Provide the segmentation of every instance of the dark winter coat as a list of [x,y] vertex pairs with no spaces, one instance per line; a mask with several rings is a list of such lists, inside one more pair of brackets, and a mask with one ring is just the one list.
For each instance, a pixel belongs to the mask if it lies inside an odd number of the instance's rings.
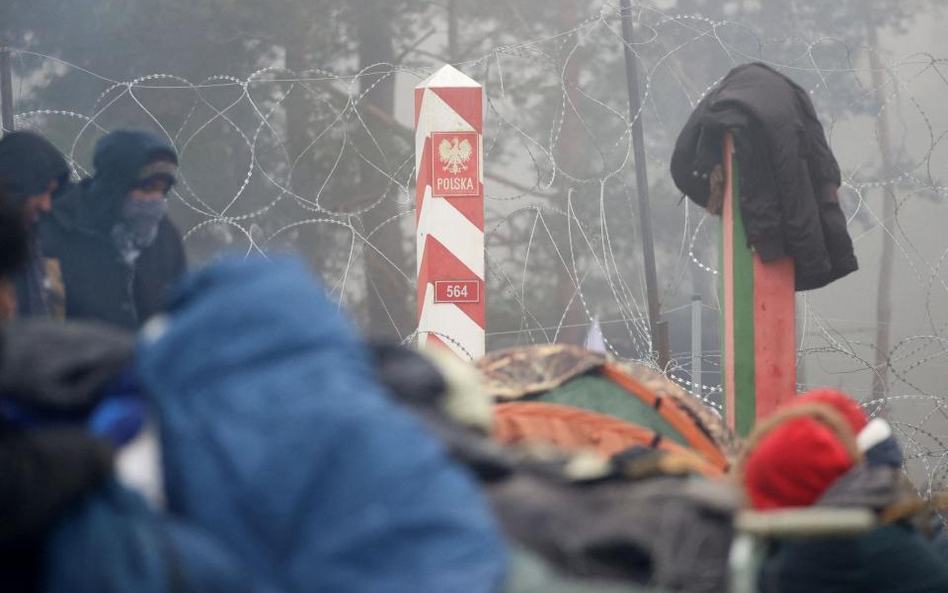
[[[879,527],[866,534],[836,538],[809,540],[790,540],[776,543],[773,553],[763,566],[760,588],[762,593],[861,593],[867,591],[882,591],[894,593],[935,593],[948,591],[948,563],[933,544],[924,538],[921,533],[906,521]],[[862,463],[833,484],[816,504],[822,507],[861,507],[878,511],[898,505],[915,494],[912,488],[905,484],[900,469],[888,466],[871,466]]]
[[111,229],[118,219],[125,199],[134,186],[140,169],[157,156],[174,157],[173,148],[150,133],[121,132],[110,135],[97,145],[94,161],[96,177],[84,181],[54,203],[53,211],[42,227],[43,247],[48,258],[58,259],[65,291],[65,312],[67,318],[97,320],[134,330],[160,310],[168,288],[186,270],[186,258],[180,234],[166,217],[161,221],[155,241],[141,252],[132,266],[126,263],[111,239]]
[[249,591],[246,577],[224,547],[196,528],[151,511],[140,497],[118,485],[112,478],[113,445],[95,434],[97,412],[103,412],[116,379],[133,359],[134,339],[129,332],[102,325],[25,319],[0,328],[0,589],[6,593],[97,593],[103,591],[237,593]]
[[[63,423],[40,427],[19,426],[0,415],[0,580],[3,591],[36,591],[41,573],[40,557],[47,531],[82,497],[102,484],[112,472],[112,448],[105,440],[95,437],[79,423]],[[131,336],[114,329],[83,324],[66,324],[48,321],[30,320],[11,323],[0,330],[0,410],[5,414],[10,404],[64,418],[82,416],[96,405],[104,387],[132,357],[133,341]]]
[[708,205],[711,191],[709,180],[712,169],[723,160],[723,140],[725,132],[733,132],[739,173],[740,212],[749,244],[766,263],[789,255],[794,260],[797,290],[808,290],[821,287],[856,270],[858,266],[838,198],[841,176],[839,166],[828,145],[824,131],[806,91],[789,79],[766,65],[755,63],[736,67],[698,105],[678,137],[671,163],[671,172],[678,189],[704,208]]

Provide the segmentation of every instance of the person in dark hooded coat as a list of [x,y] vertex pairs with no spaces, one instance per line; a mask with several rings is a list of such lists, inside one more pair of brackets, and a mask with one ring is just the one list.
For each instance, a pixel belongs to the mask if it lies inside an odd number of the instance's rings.
[[10,320],[15,314],[17,309],[15,283],[15,276],[28,260],[28,229],[15,202],[0,191],[0,323]]
[[[107,432],[98,430],[104,420],[112,426],[117,416],[108,395],[115,378],[132,361],[134,342],[132,335],[119,329],[90,324],[75,324],[43,319],[14,320],[0,329],[0,580],[4,593],[37,591],[43,576],[42,559],[46,538],[52,528],[77,502],[106,482],[111,475],[114,448]],[[97,420],[86,425],[85,417]]]
[[83,181],[55,204],[43,231],[43,245],[47,256],[59,260],[65,291],[65,313],[67,318],[96,320],[135,330],[160,309],[166,290],[186,269],[186,260],[181,237],[166,215],[167,195],[176,178],[177,156],[171,145],[152,133],[143,131],[117,131],[106,135],[97,143],[93,159],[95,177]]
[[5,194],[17,204],[24,221],[30,230],[28,262],[18,271],[14,278],[17,308],[16,314],[20,317],[49,316],[52,312],[45,259],[42,252],[36,226],[43,215],[51,210],[53,200],[67,189],[70,172],[67,162],[57,148],[44,138],[31,132],[11,132],[0,138],[0,184]]
[[775,541],[761,569],[759,590],[763,593],[860,593],[866,591],[883,591],[895,593],[939,593],[948,590],[948,564],[910,520],[912,508],[919,506],[915,491],[902,476],[900,451],[888,425],[878,418],[870,422],[857,404],[843,393],[823,389],[796,398],[758,425],[748,439],[739,471],[750,504],[760,512],[807,506],[826,509],[863,508],[876,512],[880,524],[869,532],[817,539],[785,539]]

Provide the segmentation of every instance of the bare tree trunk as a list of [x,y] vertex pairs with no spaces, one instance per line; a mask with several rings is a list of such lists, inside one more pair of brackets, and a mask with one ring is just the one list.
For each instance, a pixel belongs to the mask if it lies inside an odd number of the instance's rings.
[[[896,200],[891,181],[883,187],[883,239],[877,294],[877,318],[875,372],[872,390],[875,396],[880,397],[884,395],[887,389],[888,359],[890,350],[891,304],[891,291],[894,254],[893,225],[896,215]],[[878,36],[874,25],[868,27],[868,39],[870,48],[877,50],[870,53],[871,78],[877,101],[881,107],[885,101],[883,67],[878,56]],[[878,121],[880,148],[882,160],[882,177],[890,181],[894,175],[891,161],[893,157],[888,123],[887,110],[882,110]]]
[[[306,198],[312,197],[314,179],[311,153],[300,157],[310,144],[309,106],[306,95],[306,89],[298,83],[292,89],[284,102],[286,121],[285,142],[289,166],[293,168],[290,189],[299,196]],[[285,67],[297,75],[306,68],[306,44],[301,35],[290,35],[285,47]]]
[[[292,168],[292,175],[287,186],[295,195],[311,202],[315,199],[317,185],[315,156],[310,145],[312,138],[312,126],[313,98],[305,87],[297,83],[283,102],[286,120],[285,139],[285,147],[287,152],[288,166]],[[312,232],[302,233],[296,246],[299,251],[319,272],[328,282],[333,262],[324,255],[332,252],[332,238],[324,233],[325,228],[319,228]],[[297,75],[308,68],[308,60],[307,41],[301,31],[294,31],[287,35],[285,46],[285,67]],[[323,214],[309,213],[307,217],[325,216]],[[298,208],[304,208],[310,204],[302,203]],[[283,199],[297,201],[295,197]]]
[[[576,175],[581,165],[584,131],[579,117],[573,110],[572,104],[579,100],[579,94],[574,90],[578,84],[581,67],[579,51],[570,56],[564,72],[564,91],[571,100],[566,103],[561,132],[553,149],[557,166],[560,170],[572,175]],[[584,344],[585,328],[583,324],[588,323],[588,319],[582,314],[582,302],[577,294],[577,284],[583,280],[582,272],[577,269],[575,278],[570,256],[566,222],[564,221],[559,248],[570,268],[562,271],[558,276],[559,303],[564,313],[562,320],[563,327],[560,331],[557,339],[558,343]],[[561,13],[564,30],[576,25],[580,18],[576,0],[565,0],[562,5]],[[565,207],[567,197],[572,184],[570,180],[561,176],[562,201]]]
[[[409,258],[406,240],[398,220],[388,222],[400,212],[394,199],[397,189],[386,175],[371,164],[363,162],[360,166],[361,195],[368,195],[370,202],[361,204],[353,204],[354,209],[361,209],[381,199],[378,204],[359,217],[365,232],[374,232],[371,241],[375,249],[367,246],[364,251],[368,333],[404,337],[417,325],[410,307],[410,296],[414,294],[413,286],[406,282],[399,269],[411,279],[415,275]],[[361,12],[356,23],[358,33],[360,69],[367,69],[360,82],[361,91],[365,94],[359,109],[371,106],[390,117],[394,116],[395,75],[387,74],[395,57],[391,7],[376,5]],[[385,161],[385,150],[393,157],[390,130],[377,122],[376,118],[364,118],[372,137],[360,142],[360,152],[383,171],[390,170],[395,163]],[[383,149],[381,154],[376,143]]]

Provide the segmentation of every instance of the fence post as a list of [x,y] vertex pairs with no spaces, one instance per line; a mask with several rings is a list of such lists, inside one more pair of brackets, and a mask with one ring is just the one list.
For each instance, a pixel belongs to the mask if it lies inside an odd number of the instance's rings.
[[733,137],[727,133],[724,143],[726,182],[722,219],[721,277],[723,292],[722,338],[723,378],[726,418],[729,426],[742,435],[747,435],[757,419],[768,415],[777,407],[796,393],[795,302],[794,274],[793,261],[788,257],[765,265],[748,246],[739,209],[739,164],[734,154]]
[[14,113],[12,83],[11,48],[5,44],[0,47],[0,123],[2,123],[2,133],[8,133],[14,131]]
[[416,195],[418,300],[418,345],[423,346],[435,344],[448,348],[463,359],[478,359],[485,353],[486,341],[484,234],[484,199],[482,151],[483,115],[483,86],[447,64],[415,88]]
[[693,394],[698,397],[702,397],[701,389],[702,383],[702,358],[703,354],[702,347],[702,303],[700,295],[696,294],[692,296],[691,317],[692,322],[691,335],[691,377],[693,390]]
[[657,357],[657,362],[662,372],[666,372],[670,357],[670,341],[667,322],[662,319],[654,251],[654,244],[652,232],[644,139],[643,113],[639,94],[636,56],[632,49],[634,38],[633,16],[630,0],[620,0],[620,16],[622,28],[627,87],[630,115],[632,122],[632,138],[639,208],[640,228],[642,236],[643,254],[649,323],[653,350]]

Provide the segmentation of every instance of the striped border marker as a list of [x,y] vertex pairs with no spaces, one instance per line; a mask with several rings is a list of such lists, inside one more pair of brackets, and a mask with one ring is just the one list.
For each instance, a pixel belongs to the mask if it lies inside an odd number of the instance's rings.
[[415,88],[417,257],[418,293],[418,346],[438,345],[447,348],[465,360],[479,359],[485,353],[485,316],[484,202],[482,141],[483,125],[483,86],[447,64]]
[[796,390],[796,358],[794,304],[794,271],[792,259],[788,257],[765,265],[748,246],[739,209],[735,205],[739,190],[738,162],[734,154],[733,139],[729,133],[724,142],[726,181],[722,218],[721,277],[724,312],[722,322],[723,383],[727,424],[743,437],[750,433],[756,420],[772,413],[780,404],[793,396]]

